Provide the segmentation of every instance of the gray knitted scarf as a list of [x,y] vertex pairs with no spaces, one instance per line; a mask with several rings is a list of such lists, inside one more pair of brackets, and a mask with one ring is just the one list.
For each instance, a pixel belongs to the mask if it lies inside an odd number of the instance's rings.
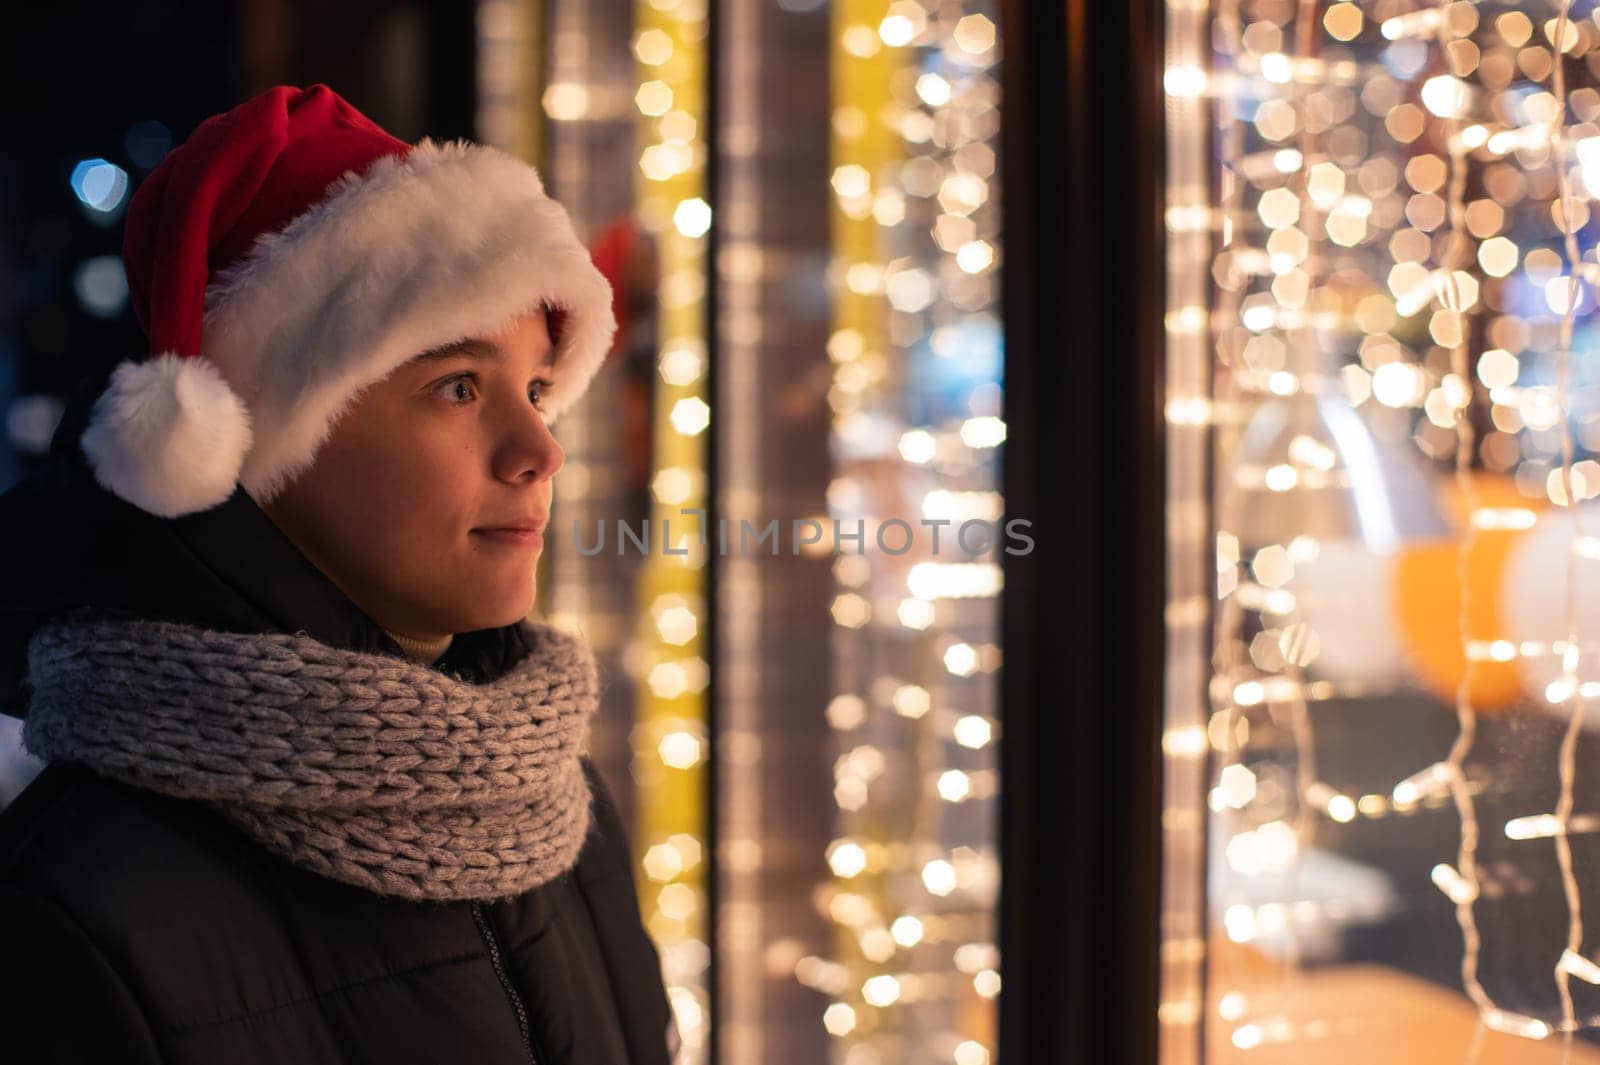
[[505,898],[549,881],[574,865],[590,826],[590,791],[581,765],[599,692],[593,655],[579,638],[529,620],[531,652],[504,676],[476,685],[406,659],[334,648],[301,634],[244,635],[147,620],[123,620],[78,613],[42,627],[28,646],[28,681],[33,690],[24,729],[24,744],[40,758],[77,762],[139,788],[209,802],[267,848],[314,872],[383,894],[437,900]]

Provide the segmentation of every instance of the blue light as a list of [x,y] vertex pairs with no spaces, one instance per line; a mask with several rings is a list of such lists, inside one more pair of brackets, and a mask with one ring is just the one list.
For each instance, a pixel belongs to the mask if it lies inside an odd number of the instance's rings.
[[115,255],[105,255],[86,260],[77,268],[74,279],[74,288],[80,301],[89,313],[98,317],[109,318],[117,316],[127,304],[129,290],[121,258]]
[[70,179],[70,184],[80,201],[92,209],[104,213],[115,211],[122,203],[128,191],[128,176],[121,168],[100,158],[82,160],[75,166]]
[[1428,61],[1429,49],[1425,42],[1413,39],[1403,39],[1388,45],[1381,54],[1380,61],[1393,78],[1408,79],[1417,76]]

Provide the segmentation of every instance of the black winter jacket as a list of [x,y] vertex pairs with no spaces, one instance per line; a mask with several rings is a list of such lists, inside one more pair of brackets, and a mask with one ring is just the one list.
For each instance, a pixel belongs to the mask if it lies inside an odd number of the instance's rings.
[[[595,823],[575,868],[549,884],[501,903],[418,903],[381,896],[313,874],[271,854],[203,803],[160,796],[105,779],[80,765],[52,764],[0,816],[0,1061],[193,1065],[475,1063],[479,1065],[667,1065],[676,1041],[656,950],[640,924],[628,844],[608,793],[588,763]],[[238,632],[305,632],[336,647],[401,654],[399,647],[308,561],[243,492],[210,511],[170,521],[146,515],[98,488],[76,449],[82,403],[63,420],[51,469],[0,496],[0,668],[0,710],[25,713],[25,640],[41,621],[64,608],[89,605]],[[509,627],[459,635],[438,666],[480,681],[498,676],[528,650]]]

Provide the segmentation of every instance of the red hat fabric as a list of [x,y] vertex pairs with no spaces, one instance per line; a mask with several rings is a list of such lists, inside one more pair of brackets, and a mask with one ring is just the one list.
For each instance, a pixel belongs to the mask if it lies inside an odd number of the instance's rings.
[[407,144],[387,134],[324,84],[305,88],[278,86],[204,123],[143,182],[129,205],[123,255],[132,304],[149,340],[149,357],[120,363],[94,409],[81,443],[100,484],[142,509],[169,517],[214,507],[241,485],[258,502],[266,502],[307,467],[354,395],[420,352],[469,336],[499,330],[517,315],[543,306],[552,312],[554,385],[542,398],[552,421],[582,393],[608,352],[615,327],[610,288],[532,166],[501,151],[467,142]]

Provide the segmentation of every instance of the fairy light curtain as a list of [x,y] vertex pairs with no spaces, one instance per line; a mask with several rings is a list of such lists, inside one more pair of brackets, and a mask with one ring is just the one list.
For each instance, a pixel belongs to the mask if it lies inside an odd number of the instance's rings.
[[1600,186],[1600,24],[1593,2],[1425,3],[1406,0],[1168,0],[1167,13],[1169,539],[1162,1061],[1600,1061],[1600,748],[1596,651],[1600,412],[1593,319],[1599,270],[1592,205]]

